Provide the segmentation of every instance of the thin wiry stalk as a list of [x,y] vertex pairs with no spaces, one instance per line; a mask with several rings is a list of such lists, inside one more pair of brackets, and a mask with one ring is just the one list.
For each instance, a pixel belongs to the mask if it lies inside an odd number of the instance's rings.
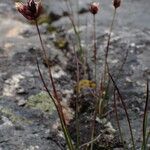
[[[101,101],[101,97],[98,95],[92,95],[94,96],[96,101],[95,108],[93,116],[93,119],[91,127],[92,128],[91,133],[91,142],[92,140],[93,141],[94,138],[95,132],[96,118],[100,108],[99,109],[100,104],[99,104]],[[93,144],[95,143],[92,142],[91,145],[90,146],[90,150],[93,150]]]
[[150,136],[150,129],[149,131],[146,138],[146,142],[147,144]]
[[[55,99],[50,92],[46,84],[41,71],[40,68],[37,56],[36,57],[36,63],[39,74],[44,87],[46,90],[49,96],[53,101],[55,106],[57,106],[57,104]],[[57,107],[55,108],[58,109]]]
[[[85,65],[84,70],[84,78],[86,78],[87,74],[88,74],[86,70],[88,66],[87,63],[88,65],[88,51],[86,50],[83,51],[84,55],[84,67]],[[87,16],[85,22],[86,22],[85,27],[86,25],[86,29],[85,32],[86,30],[86,35],[85,42],[88,47],[88,34],[87,36],[88,30],[88,23]]]
[[148,81],[147,79],[147,83],[146,96],[146,100],[144,112],[143,123],[143,139],[142,146],[142,150],[145,150],[146,148],[147,143],[145,142],[147,141],[146,138],[147,124],[148,108],[149,98],[149,86]]
[[56,89],[52,75],[50,66],[49,66],[47,54],[42,40],[40,31],[38,25],[37,20],[35,20],[37,30],[38,34],[42,49],[44,54],[44,58],[46,62],[46,64],[48,68],[49,74],[49,78],[50,78],[53,89],[53,92],[56,99],[59,100]]
[[[105,132],[101,133],[92,140],[88,142],[81,145],[80,148],[82,148],[86,146],[88,147],[89,145],[95,142],[101,138],[99,137],[102,137],[104,133]],[[101,145],[101,147],[105,147],[103,146]],[[100,145],[99,144],[99,146],[100,146]]]
[[[54,96],[57,101],[58,105],[60,108],[60,110],[62,114],[63,118],[64,118],[62,110],[62,108],[59,97],[58,97],[56,88],[54,82],[51,71],[51,69],[48,63],[48,59],[46,51],[42,40],[40,30],[39,29],[37,20],[35,20],[37,30],[38,34],[42,49],[44,54],[44,58],[46,62],[47,68],[48,66],[49,77],[52,85]],[[65,123],[65,118],[64,121]]]
[[110,80],[108,77],[108,81],[106,86],[104,88],[106,89],[103,89],[104,94],[102,96],[102,101],[103,99],[102,106],[100,108],[102,109],[101,113],[99,113],[102,117],[105,112],[103,111],[106,110],[108,105],[109,97],[109,88],[110,84]]
[[[115,18],[116,14],[116,9],[114,9],[113,17],[110,27],[108,37],[106,48],[105,56],[104,71],[104,78],[103,76],[104,80],[103,78],[104,81],[103,82],[105,90],[105,94],[106,93],[104,97],[104,100],[102,101],[105,101],[107,97],[106,98],[109,89],[110,81],[110,80],[108,75],[109,71],[108,56],[110,43],[112,30],[113,28]],[[106,84],[106,82],[108,78],[108,82]],[[108,101],[107,102],[108,104]]]
[[83,53],[83,47],[82,49],[80,34],[77,28],[76,27],[74,19],[74,15],[71,3],[71,1],[69,0],[69,5],[68,2],[65,0],[63,0],[66,4],[68,11],[71,12],[71,15],[68,15],[69,19],[70,20],[73,27],[73,29],[78,41],[79,50],[78,51],[80,55],[81,62],[83,63],[84,62]]
[[[95,132],[95,126],[96,118],[98,113],[101,115],[99,116],[103,116],[101,114],[103,110],[103,99],[102,95],[103,91],[102,82],[100,84],[100,88],[101,92],[100,90],[100,95],[94,95],[93,93],[93,97],[94,96],[96,100],[95,109],[94,111],[92,124],[91,129],[92,127],[91,136],[91,141],[93,141]],[[93,144],[95,143],[91,142],[90,149],[91,150],[93,150]]]
[[[80,25],[80,21],[79,14],[77,14],[77,21],[78,29]],[[77,6],[77,12],[79,12],[79,0],[75,0],[78,2],[76,2]]]
[[97,76],[96,78],[97,74],[97,53],[96,40],[96,18],[94,13],[93,18],[93,50],[94,56],[93,54],[94,59],[95,71],[94,69],[95,73],[95,83],[97,80]]
[[125,64],[126,63],[129,52],[129,48],[128,50],[127,48],[125,56],[122,63],[118,72],[118,75],[116,76],[120,76],[120,74],[122,71]]
[[52,100],[54,104],[58,114],[62,127],[65,137],[67,144],[69,148],[69,150],[74,150],[70,135],[69,134],[69,133],[64,122],[64,119],[61,113],[60,108],[57,104],[56,100],[51,94],[46,84],[40,69],[39,64],[37,57],[36,58],[36,62],[39,74],[42,82],[49,96]]
[[68,11],[70,7],[70,11],[73,17],[74,17],[74,12],[72,7],[72,3],[71,0],[69,0],[67,1],[69,2],[65,1],[67,5]]
[[[92,142],[93,140],[94,138],[95,130],[95,126],[97,113],[97,107],[96,105],[93,117],[92,126],[91,140]],[[93,150],[93,142],[91,143],[90,147],[90,150]]]
[[125,149],[124,142],[123,135],[121,131],[121,128],[119,120],[117,107],[116,100],[116,91],[114,89],[114,109],[115,107],[114,111],[115,109],[116,120],[119,131],[119,132],[121,139],[121,140],[123,144],[123,148]]
[[72,24],[75,34],[77,38],[79,47],[79,52],[81,61],[82,63],[84,59],[83,56],[83,50],[81,44],[81,40],[79,32],[76,28],[75,24],[72,18],[71,17],[70,15],[69,18]]
[[109,33],[108,38],[106,50],[105,56],[106,60],[107,61],[109,49],[111,36],[112,31],[115,18],[116,14],[116,9],[114,9],[113,17],[112,22],[111,24]]
[[116,14],[116,9],[114,9],[113,18],[111,24],[109,33],[108,38],[106,49],[105,56],[105,60],[104,73],[104,79],[105,77],[104,82],[106,79],[107,74],[109,71],[108,60],[108,56],[110,43],[111,35],[112,31],[115,18]]
[[[79,16],[78,14],[77,22],[77,26],[76,26],[74,14],[73,9],[71,4],[71,0],[70,0],[67,2],[66,0],[62,0],[65,1],[67,8],[71,15],[68,15],[69,20],[70,20],[75,34],[77,39],[78,45],[78,50],[77,50],[79,54],[80,57],[79,58],[81,62],[81,64],[83,68],[84,76],[82,77],[86,78],[86,66],[87,68],[86,64],[87,66],[85,52],[83,48],[81,43],[81,39],[79,29]],[[77,1],[77,7],[80,7],[79,6],[79,1]],[[78,9],[80,8],[78,8],[76,8]]]
[[[102,113],[101,109],[102,111],[102,106],[99,104],[101,104],[100,100],[101,102],[103,98],[102,95],[103,97],[103,89],[104,91],[103,86],[103,81],[102,80],[103,76],[100,80],[99,86],[98,89],[98,93],[100,93],[99,100],[98,113],[101,117],[101,111]],[[100,98],[101,96],[101,100]]]
[[129,116],[126,105],[124,102],[123,98],[118,87],[117,86],[117,85],[112,76],[110,73],[111,72],[108,72],[109,76],[110,77],[117,92],[120,99],[125,112],[127,120],[129,127],[131,137],[133,148],[133,150],[136,150],[134,140],[134,138],[131,125]]
[[77,142],[76,145],[76,149],[79,150],[80,140],[79,124],[79,106],[78,102],[79,96],[79,88],[78,90],[79,86],[80,75],[79,70],[79,65],[77,55],[75,51],[75,47],[74,46],[74,51],[76,63],[77,71],[76,70],[77,82],[77,87],[76,102],[76,109],[75,113],[76,123],[76,131],[77,137],[76,138]]
[[37,30],[39,37],[39,38],[41,45],[44,55],[44,58],[48,67],[49,75],[51,82],[53,88],[54,98],[53,97],[49,91],[47,87],[45,81],[44,83],[44,79],[41,73],[39,66],[38,59],[36,59],[37,63],[38,70],[42,81],[45,88],[50,97],[50,99],[51,97],[53,101],[57,110],[60,120],[63,130],[67,144],[69,148],[69,150],[74,150],[74,146],[73,146],[71,138],[67,129],[65,120],[64,115],[62,109],[61,102],[60,104],[60,99],[58,97],[57,93],[53,79],[51,72],[51,71],[50,67],[48,63],[48,59],[45,48],[44,47],[44,46],[41,36],[37,21],[36,19],[35,22]]

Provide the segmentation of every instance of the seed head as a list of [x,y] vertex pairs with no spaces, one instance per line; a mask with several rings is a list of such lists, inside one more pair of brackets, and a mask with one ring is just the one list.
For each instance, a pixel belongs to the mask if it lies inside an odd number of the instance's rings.
[[40,15],[42,11],[42,7],[41,2],[35,2],[35,0],[27,0],[27,3],[16,2],[15,4],[17,9],[25,18],[29,20],[33,20],[37,19]]
[[89,11],[94,15],[98,13],[99,9],[100,6],[98,2],[92,2],[89,7]]
[[119,6],[120,8],[121,0],[113,0],[113,5],[115,8],[116,10]]

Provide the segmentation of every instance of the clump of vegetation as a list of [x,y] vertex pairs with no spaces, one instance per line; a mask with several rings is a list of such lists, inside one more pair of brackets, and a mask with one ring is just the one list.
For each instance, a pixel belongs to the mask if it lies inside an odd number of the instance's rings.
[[[74,98],[75,102],[75,122],[76,138],[74,144],[68,129],[68,121],[66,121],[66,116],[64,112],[63,106],[61,102],[63,98],[58,94],[52,73],[51,67],[48,64],[48,57],[47,52],[43,43],[41,35],[38,24],[47,21],[47,17],[39,22],[38,18],[41,14],[42,10],[42,6],[41,2],[37,2],[33,0],[27,0],[27,3],[16,3],[16,6],[19,12],[26,18],[34,23],[36,27],[41,45],[42,53],[42,57],[46,62],[48,69],[49,78],[51,82],[52,92],[48,87],[45,81],[39,65],[39,61],[36,54],[36,63],[41,80],[44,86],[47,93],[45,96],[41,93],[33,97],[30,97],[28,101],[28,106],[33,107],[49,112],[51,108],[54,105],[57,111],[65,138],[67,145],[69,150],[90,149],[90,150],[101,149],[108,149],[109,146],[106,147],[100,146],[97,148],[96,144],[100,137],[104,135],[103,132],[97,133],[100,129],[97,123],[100,124],[107,114],[108,108],[108,104],[110,97],[114,96],[114,107],[119,133],[122,144],[123,149],[128,149],[124,141],[124,138],[118,117],[118,113],[117,109],[116,100],[120,101],[124,110],[128,125],[131,137],[132,145],[132,149],[136,150],[136,145],[135,143],[129,116],[127,108],[121,93],[113,76],[110,71],[109,67],[108,58],[109,56],[111,35],[117,11],[121,4],[121,0],[113,0],[113,6],[114,8],[112,20],[109,31],[105,53],[104,67],[100,75],[98,75],[97,68],[98,68],[97,59],[98,59],[97,54],[96,29],[96,16],[99,11],[100,5],[98,2],[92,2],[89,6],[89,11],[92,15],[93,23],[93,42],[92,40],[93,48],[93,62],[94,68],[90,68],[93,72],[92,79],[87,78],[85,75],[89,73],[86,70],[88,62],[83,48],[81,43],[81,39],[80,34],[78,27],[75,22],[70,0],[66,1],[66,5],[70,14],[68,16],[71,22],[77,41],[76,45],[73,45],[74,51],[74,57],[76,64],[76,77],[75,94]],[[84,117],[85,113],[80,116],[79,107],[80,103],[80,99],[83,98],[81,95],[83,89],[88,89],[92,99],[94,103],[90,116],[85,116],[91,118],[88,121],[89,125],[86,128],[88,132],[89,140],[85,143],[81,143],[83,137],[80,132],[80,117]],[[146,150],[146,146],[150,135],[147,131],[147,122],[149,94],[149,86],[147,80],[147,91],[146,102],[143,120],[143,142],[141,148],[142,150]],[[64,39],[60,39],[59,41],[55,41],[55,46],[62,49],[66,47],[67,43]],[[106,130],[105,134],[109,135],[106,137],[111,137]],[[110,86],[112,83],[112,91],[110,91]],[[80,74],[82,71],[82,75]]]

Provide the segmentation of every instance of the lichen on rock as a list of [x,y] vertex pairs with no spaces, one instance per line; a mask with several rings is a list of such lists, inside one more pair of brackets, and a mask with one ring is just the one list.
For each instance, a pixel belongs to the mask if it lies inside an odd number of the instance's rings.
[[41,92],[35,95],[33,95],[28,98],[26,106],[34,109],[38,109],[44,112],[52,114],[55,110],[56,110],[54,105],[51,99],[46,92]]

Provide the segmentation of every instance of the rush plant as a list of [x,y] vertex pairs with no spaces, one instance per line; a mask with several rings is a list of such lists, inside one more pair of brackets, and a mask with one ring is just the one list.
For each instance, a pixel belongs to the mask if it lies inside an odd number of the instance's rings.
[[[106,109],[108,106],[109,95],[113,94],[114,106],[115,114],[117,122],[117,126],[120,134],[121,140],[123,144],[123,149],[127,149],[124,143],[124,138],[122,132],[121,126],[119,120],[117,106],[117,100],[121,101],[122,106],[124,110],[129,128],[130,133],[132,142],[132,150],[136,150],[136,147],[129,114],[125,103],[123,97],[113,76],[110,71],[109,66],[108,60],[110,48],[111,40],[111,36],[114,24],[117,11],[121,4],[121,0],[113,0],[113,5],[114,9],[113,12],[112,21],[110,25],[109,30],[105,52],[104,61],[104,68],[100,75],[98,74],[97,70],[98,66],[97,59],[98,59],[97,55],[98,55],[96,31],[96,15],[100,9],[100,5],[98,2],[94,2],[90,3],[89,7],[89,11],[92,15],[93,25],[93,43],[92,41],[94,64],[94,70],[92,67],[91,69],[94,73],[92,81],[86,79],[87,83],[92,83],[94,88],[94,92],[91,92],[95,101],[94,109],[92,113],[91,131],[90,140],[85,143],[81,145],[80,140],[82,137],[80,136],[79,111],[79,103],[78,103],[80,91],[80,85],[81,81],[80,80],[81,76],[80,71],[80,64],[82,69],[83,73],[86,65],[85,64],[86,59],[84,56],[84,52],[81,43],[81,39],[79,31],[79,16],[78,19],[78,27],[75,22],[73,11],[71,5],[71,0],[65,1],[69,12],[70,9],[71,14],[68,16],[70,20],[75,34],[77,39],[78,50],[74,47],[74,55],[76,63],[76,99],[75,103],[76,107],[75,109],[76,129],[76,133],[77,135],[75,144],[73,144],[67,125],[64,114],[63,109],[61,102],[61,98],[58,94],[49,63],[47,50],[45,48],[42,38],[38,23],[38,17],[41,15],[43,8],[41,1],[38,2],[34,0],[27,0],[26,4],[21,2],[16,2],[16,7],[19,12],[29,21],[34,22],[35,27],[37,31],[39,39],[41,46],[41,54],[46,63],[46,65],[48,68],[48,72],[50,84],[52,88],[52,92],[48,87],[45,80],[40,67],[37,52],[35,58],[38,71],[42,82],[44,87],[50,98],[53,102],[56,108],[60,121],[61,125],[65,138],[69,150],[79,150],[86,146],[85,150],[86,149],[94,150],[94,142],[102,135],[95,136],[95,128],[96,118],[100,119],[105,117],[107,113]],[[148,111],[149,95],[149,85],[147,80],[146,101],[143,120],[143,140],[141,148],[142,150],[146,150],[146,146],[149,140],[150,132],[147,132]],[[112,82],[114,92],[109,94],[109,87]],[[79,1],[77,1],[77,5],[79,8]],[[98,75],[100,78],[98,80]]]

